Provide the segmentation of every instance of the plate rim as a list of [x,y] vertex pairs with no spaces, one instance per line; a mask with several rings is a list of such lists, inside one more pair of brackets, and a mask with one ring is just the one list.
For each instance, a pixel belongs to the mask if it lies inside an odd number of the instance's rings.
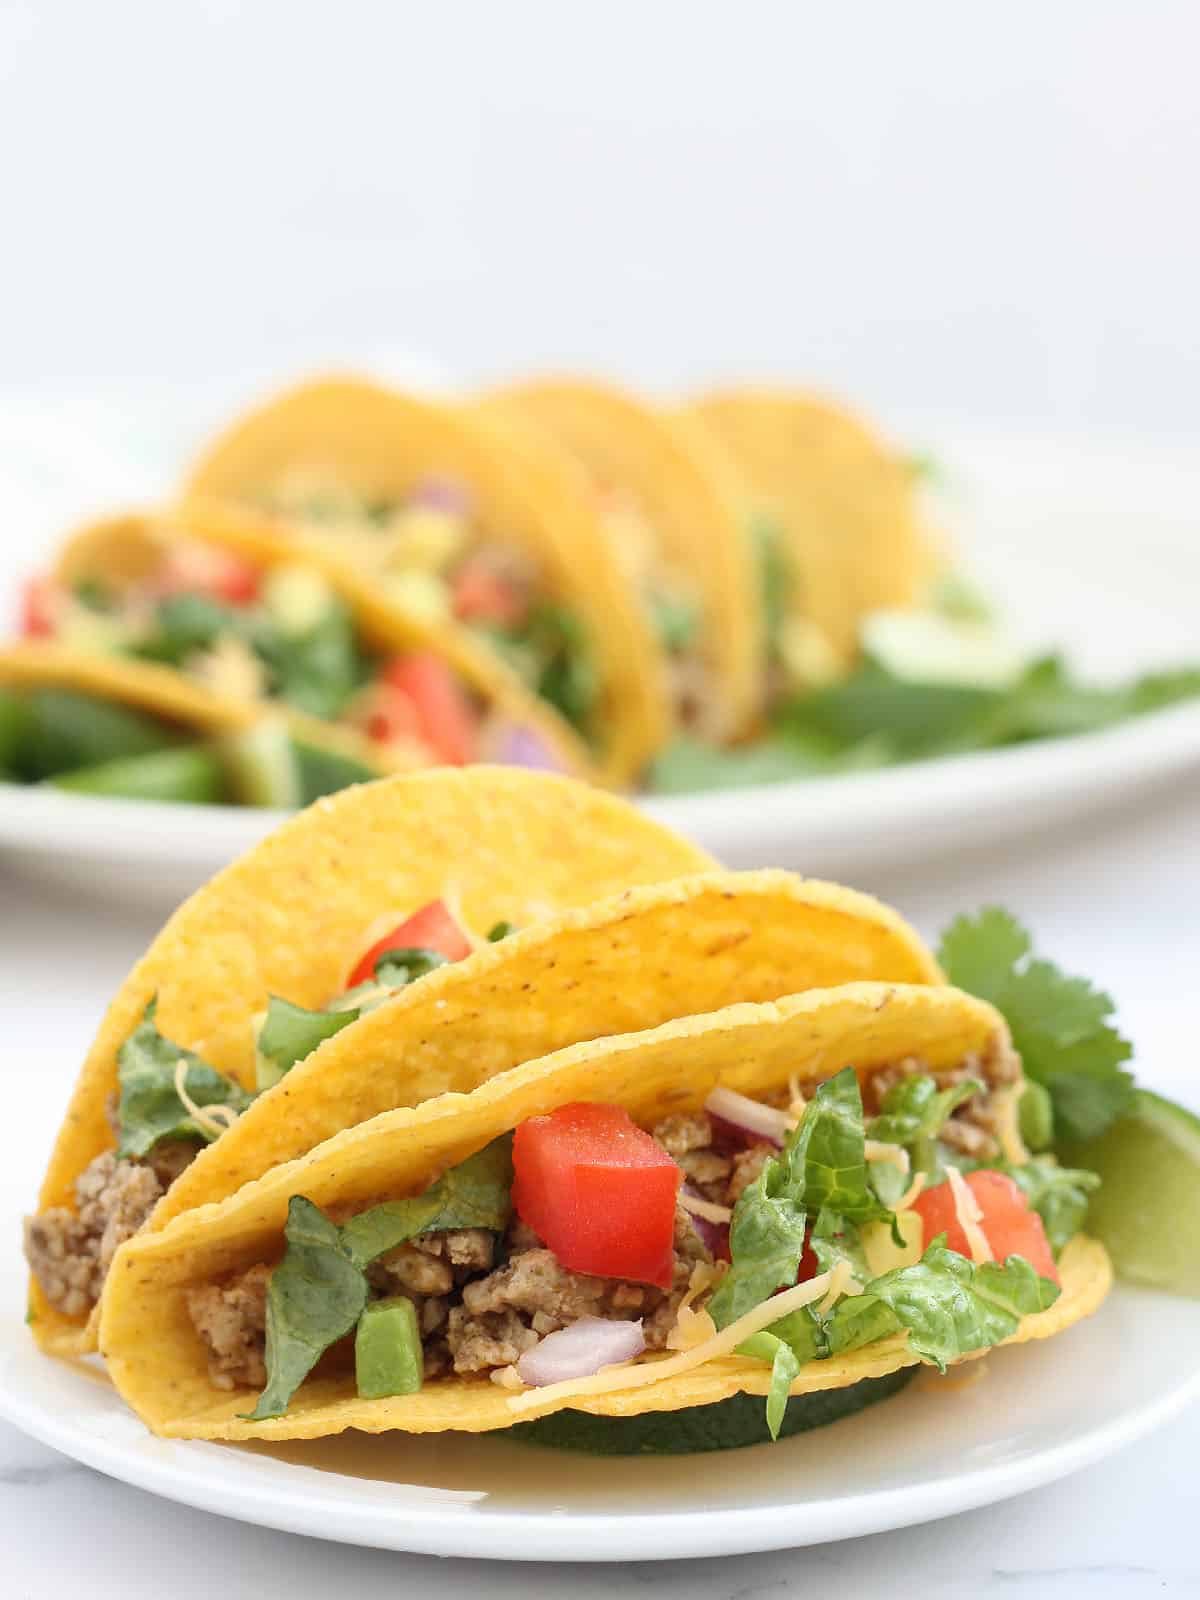
[[[273,1488],[239,1478],[231,1488],[206,1453],[224,1448],[204,1441],[139,1439],[137,1447],[82,1430],[0,1384],[0,1417],[39,1442],[114,1479],[173,1502],[256,1526],[341,1543],[412,1554],[509,1561],[608,1563],[729,1556],[805,1547],[914,1526],[1002,1501],[1070,1475],[1139,1440],[1200,1399],[1200,1355],[1192,1368],[1152,1399],[1018,1459],[982,1464],[967,1471],[941,1473],[914,1485],[822,1499],[736,1507],[654,1511],[644,1514],[509,1511],[473,1519],[432,1499],[417,1515],[396,1516],[397,1538],[381,1537],[379,1500],[324,1499],[316,1489]],[[1099,1319],[1121,1298],[1154,1294],[1130,1284],[1117,1284]],[[820,1527],[795,1534],[794,1513],[811,1517],[819,1507]],[[180,1463],[182,1453],[205,1450],[202,1470]],[[279,1464],[301,1476],[313,1469],[285,1461]],[[320,1471],[318,1477],[355,1481],[349,1474]],[[164,1446],[164,1459],[157,1460],[143,1445]]]

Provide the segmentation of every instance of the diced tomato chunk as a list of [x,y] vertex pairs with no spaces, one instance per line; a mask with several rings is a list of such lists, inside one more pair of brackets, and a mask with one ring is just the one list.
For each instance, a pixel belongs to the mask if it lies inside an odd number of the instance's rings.
[[262,573],[251,561],[233,552],[209,545],[185,544],[172,553],[157,576],[154,589],[163,597],[185,594],[202,594],[234,606],[246,606],[258,598]]
[[423,735],[415,706],[407,695],[388,684],[379,684],[372,698],[374,703],[366,721],[366,730],[370,738],[382,744],[390,744],[402,740],[420,741]]
[[673,1274],[673,1240],[676,1199],[683,1172],[650,1135],[637,1127],[623,1109],[612,1105],[577,1102],[523,1122],[515,1132],[513,1203],[517,1213],[544,1241],[564,1266],[573,1271],[670,1287]]
[[22,587],[20,604],[19,629],[22,636],[27,638],[50,637],[56,632],[56,616],[57,602],[61,592],[58,585],[50,578],[43,576],[29,578]]
[[[965,1180],[982,1212],[980,1227],[997,1262],[1014,1254],[1023,1257],[1041,1275],[1057,1283],[1060,1279],[1040,1215],[1030,1207],[1024,1194],[1011,1177],[996,1171],[983,1169],[967,1175]],[[946,1234],[948,1248],[969,1257],[970,1247],[959,1221],[949,1181],[925,1190],[913,1203],[923,1222],[923,1248],[942,1232]]]
[[351,988],[372,978],[378,958],[387,951],[398,949],[425,949],[437,952],[451,962],[457,962],[471,953],[472,944],[441,899],[429,903],[397,926],[393,931],[373,944],[358,961],[347,980],[346,988]]
[[453,582],[453,611],[458,620],[492,622],[502,625],[513,625],[523,618],[527,608],[522,597],[513,585],[480,560],[466,561],[455,575]]
[[462,765],[474,760],[477,743],[477,716],[466,692],[453,670],[441,657],[426,651],[395,658],[386,665],[381,675],[382,681],[408,697],[414,709],[420,737],[440,761],[453,765]]

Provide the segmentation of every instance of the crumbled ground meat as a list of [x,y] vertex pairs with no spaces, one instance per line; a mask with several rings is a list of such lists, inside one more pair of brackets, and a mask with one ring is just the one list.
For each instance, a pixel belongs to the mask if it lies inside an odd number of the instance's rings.
[[94,1159],[78,1178],[75,1186],[77,1211],[57,1206],[25,1221],[25,1254],[45,1296],[55,1308],[72,1317],[86,1314],[99,1297],[111,1260],[120,1244],[142,1226],[164,1189],[150,1166],[119,1159],[110,1151]]
[[733,1158],[732,1171],[727,1184],[725,1203],[732,1207],[736,1204],[745,1188],[757,1180],[767,1162],[776,1152],[775,1147],[766,1143],[760,1143],[740,1152]]
[[709,1117],[702,1112],[691,1114],[674,1114],[660,1121],[652,1130],[652,1135],[683,1170],[690,1184],[706,1198],[721,1203],[725,1203],[725,1191],[732,1167],[731,1159],[713,1149],[714,1131]]
[[174,1182],[196,1157],[201,1147],[197,1142],[186,1140],[164,1140],[155,1146],[144,1159],[144,1164],[153,1171],[164,1191]]
[[225,1283],[192,1288],[187,1291],[187,1305],[194,1326],[206,1344],[209,1357],[209,1376],[215,1387],[228,1390],[243,1385],[260,1387],[267,1381],[264,1361],[267,1288],[272,1270],[264,1265],[257,1265]]
[[999,1153],[999,1142],[996,1136],[997,1108],[995,1091],[1013,1084],[1020,1075],[1021,1063],[1007,1035],[996,1035],[982,1053],[970,1053],[953,1069],[932,1072],[926,1062],[916,1057],[909,1057],[872,1075],[864,1096],[869,1112],[878,1111],[888,1090],[905,1077],[923,1073],[933,1076],[939,1087],[943,1089],[970,1079],[982,1082],[986,1087],[954,1110],[938,1136],[944,1143],[975,1160],[993,1160]]
[[[447,1342],[458,1374],[511,1363],[541,1337],[589,1316],[620,1320],[642,1319],[648,1349],[661,1348],[675,1319],[676,1309],[698,1261],[711,1259],[687,1212],[676,1211],[675,1264],[671,1290],[569,1271],[522,1223],[509,1233],[507,1262],[486,1277],[467,1283],[462,1291],[462,1304],[450,1310]],[[506,1361],[498,1358],[499,1351],[509,1352]]]
[[426,1296],[441,1296],[449,1294],[454,1285],[453,1273],[449,1263],[423,1251],[410,1241],[389,1252],[374,1262],[369,1270],[370,1283],[384,1294],[411,1293]]

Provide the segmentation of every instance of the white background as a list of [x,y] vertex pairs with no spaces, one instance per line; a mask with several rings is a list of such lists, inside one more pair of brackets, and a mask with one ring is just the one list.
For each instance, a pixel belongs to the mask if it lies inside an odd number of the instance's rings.
[[819,5],[786,0],[606,0],[602,6],[535,0],[307,3],[303,0],[0,0],[0,382],[51,385],[121,378],[223,385],[324,360],[418,350],[473,378],[545,363],[582,363],[655,384],[687,384],[738,372],[798,376],[842,390],[886,417],[913,413],[1183,435],[1195,428],[1200,364],[1199,8],[1188,0],[1014,0],[990,6],[943,0]]
[[[685,386],[723,375],[778,375],[832,386],[899,426],[923,414],[1032,430],[1187,439],[1196,432],[1199,358],[1200,7],[1184,0],[866,4],[732,3],[306,3],[275,0],[0,0],[0,391],[47,410],[139,436],[187,406],[222,413],[243,387],[323,361],[390,360],[481,378],[545,364],[583,364],[656,386]],[[861,1594],[1119,1596],[1195,1592],[1195,1466],[1200,1420],[1194,1410],[1160,1437],[1065,1485],[927,1529],[799,1555],[589,1573],[468,1567],[344,1550],[227,1524],[115,1486],[0,1427],[0,1535],[7,1595],[310,1594],[615,1594],[633,1584],[691,1596],[783,1596],[823,1587]],[[1115,990],[1145,1079],[1196,1102],[1194,1018],[1200,888],[1194,785],[1081,828],[1031,836],[1006,852],[881,873],[872,883],[934,932],[957,908],[999,899],[1025,915],[1050,953]],[[151,931],[150,919],[82,904],[0,874],[0,1077],[22,1162],[32,1172],[105,999]],[[19,544],[32,521],[12,519],[0,537]]]

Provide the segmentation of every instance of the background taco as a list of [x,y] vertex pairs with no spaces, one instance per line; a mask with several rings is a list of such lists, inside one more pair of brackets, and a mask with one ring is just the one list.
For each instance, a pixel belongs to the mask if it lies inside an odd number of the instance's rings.
[[580,463],[588,477],[607,538],[638,589],[668,661],[676,722],[698,737],[719,742],[746,731],[758,714],[764,692],[765,628],[745,495],[736,471],[716,441],[688,417],[660,411],[616,387],[581,378],[546,378],[506,386],[480,402],[487,415],[517,414],[547,434]]
[[464,629],[511,666],[597,750],[606,773],[620,783],[634,778],[666,735],[661,665],[633,593],[602,535],[590,498],[580,480],[563,470],[533,435],[514,440],[470,413],[354,378],[336,376],[300,385],[236,422],[210,445],[189,476],[186,495],[245,504],[333,542],[444,637]]
[[[314,1437],[343,1430],[486,1431],[570,1408],[610,1417],[712,1405],[742,1392],[784,1395],[847,1386],[921,1360],[956,1360],[996,1343],[1051,1336],[1097,1307],[1110,1283],[1104,1250],[1072,1231],[1052,1257],[1040,1219],[1020,1200],[1028,1247],[982,1267],[974,1243],[928,1241],[918,1181],[893,1200],[903,1247],[885,1226],[869,1240],[866,1199],[882,1225],[890,1213],[870,1192],[865,1164],[902,1145],[892,1088],[921,1081],[940,1102],[939,1119],[965,1112],[975,1133],[996,1126],[1022,1081],[1002,1017],[984,1003],[953,989],[856,984],[686,1019],[650,1031],[576,1046],[496,1077],[468,1096],[449,1095],[363,1123],[243,1189],[220,1206],[192,1211],[121,1249],[104,1299],[100,1344],[117,1387],[153,1430],[172,1436],[230,1439]],[[728,1115],[790,1123],[783,1101],[802,1119],[782,1156],[772,1137],[734,1205],[733,1267],[721,1278],[696,1230],[669,1234],[679,1175],[664,1147],[703,1116],[710,1140]],[[630,1156],[604,1179],[605,1206],[616,1214],[635,1202],[638,1227],[584,1229],[582,1248],[603,1256],[651,1249],[641,1219],[668,1205],[665,1277],[648,1256],[633,1270],[565,1262],[572,1228],[592,1189],[574,1188],[575,1204],[538,1214],[563,1188],[570,1165],[607,1120]],[[813,1250],[835,1264],[773,1299],[772,1285],[804,1279],[809,1225],[787,1195],[791,1160],[810,1161],[843,1212],[858,1204],[862,1228],[840,1213],[840,1234],[812,1216]],[[821,1318],[837,1311],[841,1348],[814,1346],[791,1367],[748,1343],[784,1314],[820,1302]],[[403,1299],[419,1366],[402,1391],[364,1393],[376,1327]],[[744,1274],[737,1217],[767,1208],[794,1232],[789,1278],[762,1277],[775,1245],[754,1259],[758,1285]],[[647,1351],[648,1360],[622,1369],[593,1361],[577,1379],[527,1365],[531,1352],[593,1347],[602,1333],[613,1363]],[[412,1282],[412,1251],[447,1268],[422,1291]],[[806,1328],[833,1328],[806,1318],[772,1344],[803,1345]],[[339,1357],[339,1336],[358,1327],[353,1371]],[[916,1272],[912,1289],[888,1276],[898,1255]],[[289,1274],[303,1268],[311,1293],[289,1301]],[[551,1279],[555,1295],[534,1312],[530,1287]],[[707,1327],[688,1322],[705,1286]],[[849,1329],[842,1327],[838,1296],[849,1293]],[[446,1235],[440,1256],[429,1248],[428,1230]],[[817,1131],[805,1148],[805,1123],[817,1112]],[[273,1328],[263,1364],[264,1314]],[[373,1289],[387,1295],[367,1319]],[[313,1372],[320,1347],[331,1357]]]
[[164,665],[41,642],[28,642],[0,650],[0,777],[20,783],[47,782],[68,792],[178,802],[301,806],[339,788],[387,773],[393,766],[387,752],[352,729],[340,729],[290,708],[283,719],[263,706],[218,693]]
[[[345,791],[291,819],[192,897],[173,915],[115,997],[82,1066],[41,1190],[31,1246],[51,1292],[32,1284],[32,1330],[42,1346],[62,1353],[88,1347],[88,1312],[118,1239],[139,1225],[178,1172],[178,1128],[186,1123],[187,1155],[216,1130],[187,1118],[173,1075],[184,1060],[183,1089],[196,1105],[241,1107],[260,1081],[254,1018],[277,997],[302,1010],[322,1008],[345,991],[357,968],[407,925],[403,945],[435,946],[450,960],[507,921],[522,926],[630,887],[705,869],[712,864],[706,854],[602,791],[555,777],[482,768],[416,774]],[[449,916],[432,915],[413,933],[410,919],[439,905]],[[458,945],[447,944],[447,919],[458,932]]]
[[562,717],[525,690],[517,676],[460,630],[442,630],[391,600],[343,558],[319,541],[290,538],[266,517],[196,502],[174,513],[123,516],[85,528],[66,543],[43,590],[43,633],[72,648],[152,662],[184,674],[228,701],[275,705],[319,719],[369,745],[382,771],[487,761],[585,774],[594,771],[585,747]]
[[930,557],[917,520],[911,466],[847,412],[827,400],[795,390],[734,388],[712,392],[695,403],[691,413],[717,438],[741,471],[760,521],[760,535],[774,593],[772,650],[782,687],[803,688],[850,667],[858,651],[860,623],[871,611],[914,604],[930,571]]

